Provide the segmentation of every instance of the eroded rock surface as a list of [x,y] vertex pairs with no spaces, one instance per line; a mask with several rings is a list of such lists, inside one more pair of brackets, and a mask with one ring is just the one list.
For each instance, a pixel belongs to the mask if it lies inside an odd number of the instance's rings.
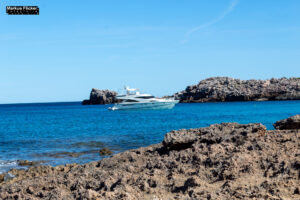
[[283,130],[288,129],[300,129],[300,115],[296,115],[291,117],[290,117],[286,119],[280,120],[275,123],[274,126],[275,129]]
[[162,143],[124,152],[103,160],[82,165],[75,164],[55,167],[45,166],[32,167],[27,170],[11,170],[10,173],[16,175],[14,179],[0,184],[0,199],[132,199],[143,199],[147,200],[164,199],[300,199],[300,134],[299,130],[279,130],[267,131],[262,124],[251,124],[245,125],[234,123],[224,123],[196,129],[174,131],[167,133]]
[[117,102],[116,95],[117,97],[117,92],[108,90],[101,90],[93,88],[90,94],[90,98],[89,100],[85,100],[81,103],[84,105],[89,105],[106,104],[110,104],[115,103]]
[[180,102],[207,102],[230,101],[255,101],[278,100],[300,100],[300,78],[283,78],[277,79],[273,78],[269,80],[242,80],[226,77],[213,77],[201,81],[196,85],[192,85],[187,87],[184,91],[179,92],[174,95],[176,99],[180,100]]

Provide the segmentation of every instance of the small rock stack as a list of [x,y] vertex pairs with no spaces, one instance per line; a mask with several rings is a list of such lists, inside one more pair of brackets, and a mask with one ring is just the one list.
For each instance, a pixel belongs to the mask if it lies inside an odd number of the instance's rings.
[[117,92],[108,90],[101,90],[93,88],[90,94],[90,98],[89,100],[85,100],[81,103],[84,105],[89,105],[106,104],[111,104],[116,103],[118,102],[117,98],[116,100]]

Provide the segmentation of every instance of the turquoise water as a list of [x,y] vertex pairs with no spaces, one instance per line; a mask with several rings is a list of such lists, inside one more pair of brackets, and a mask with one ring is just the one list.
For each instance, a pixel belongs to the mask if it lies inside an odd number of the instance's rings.
[[[249,123],[260,122],[267,126],[268,129],[273,129],[272,124],[276,121],[300,113],[300,101],[272,101],[268,102],[242,102],[208,103],[179,104],[172,110],[115,111],[106,110],[110,105],[84,106],[80,105],[80,102],[72,103],[19,104],[0,105],[0,173],[12,167],[16,167],[16,160],[31,160],[38,161],[43,160],[45,164],[56,165],[70,163],[83,163],[94,160],[98,160],[102,158],[97,151],[101,148],[106,147],[111,149],[116,153],[126,150],[161,142],[165,133],[175,129],[204,127],[214,123],[229,122]],[[66,155],[69,152],[80,152],[75,156]]]

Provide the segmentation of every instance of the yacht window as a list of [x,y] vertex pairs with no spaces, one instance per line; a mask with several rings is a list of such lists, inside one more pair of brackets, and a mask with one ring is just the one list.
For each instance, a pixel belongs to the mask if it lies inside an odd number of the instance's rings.
[[138,101],[130,99],[128,99],[123,102],[138,102]]
[[155,97],[153,96],[141,96],[139,97],[135,97],[137,98],[146,99],[150,99]]

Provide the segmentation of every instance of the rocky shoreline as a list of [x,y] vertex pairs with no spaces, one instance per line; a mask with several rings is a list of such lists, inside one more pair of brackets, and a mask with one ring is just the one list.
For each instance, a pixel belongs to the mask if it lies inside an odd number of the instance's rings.
[[[243,80],[226,77],[212,77],[201,81],[196,85],[187,86],[185,90],[178,92],[173,95],[167,97],[174,97],[182,103],[209,102],[245,101],[258,101],[281,100],[300,100],[300,78],[283,78],[277,79],[273,78],[268,80]],[[116,100],[117,92],[109,90],[101,90],[93,88],[90,94],[90,99],[82,101],[82,105],[110,104],[119,102]]]
[[[75,164],[54,167],[48,166],[34,166],[26,170],[10,170],[11,177],[0,183],[0,199],[146,199],[256,199],[300,199],[300,129],[282,130],[268,130],[260,123],[252,124],[222,123],[203,128],[173,131],[166,134],[162,143],[124,152],[102,160],[81,165]],[[275,128],[286,129],[296,124],[300,115],[275,123]]]
[[174,95],[176,99],[181,100],[179,101],[184,103],[203,102],[213,102],[248,101],[258,101],[281,100],[300,100],[300,78],[283,78],[277,79],[273,78],[269,80],[243,80],[226,77],[213,77],[200,81],[197,85],[193,85],[189,86],[183,91],[179,92]]

